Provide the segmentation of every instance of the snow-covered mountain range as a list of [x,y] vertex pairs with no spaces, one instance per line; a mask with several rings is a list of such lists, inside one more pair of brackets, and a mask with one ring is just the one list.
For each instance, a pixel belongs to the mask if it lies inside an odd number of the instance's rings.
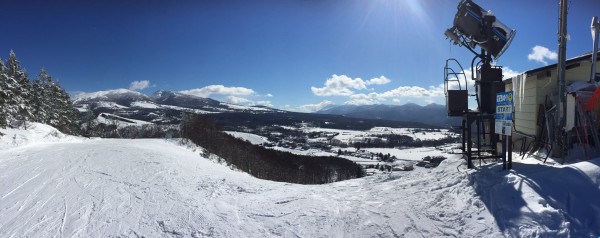
[[92,112],[97,115],[103,115],[116,116],[159,124],[171,124],[178,123],[182,112],[191,112],[205,114],[212,113],[235,112],[260,113],[275,112],[283,112],[283,111],[271,108],[259,106],[242,106],[221,102],[208,98],[204,98],[172,91],[160,90],[149,96],[139,92],[126,89],[111,90],[88,93],[81,93],[73,96],[76,108],[81,112]]
[[372,117],[365,119],[355,119],[361,116],[349,115],[325,115],[329,114],[341,114],[339,113],[302,113],[286,111],[262,106],[242,106],[173,91],[160,90],[149,96],[139,92],[125,89],[112,90],[89,93],[81,93],[73,96],[75,107],[81,112],[84,121],[93,117],[98,123],[111,124],[118,120],[117,126],[122,127],[133,125],[142,125],[148,123],[162,125],[179,124],[183,112],[190,112],[204,114],[210,114],[214,117],[218,117],[221,123],[238,126],[247,124],[251,122],[256,125],[290,124],[308,122],[320,125],[327,125],[332,128],[359,129],[369,129],[376,126],[427,128],[447,125],[438,123],[426,124],[419,119],[411,120],[402,120],[403,118]]

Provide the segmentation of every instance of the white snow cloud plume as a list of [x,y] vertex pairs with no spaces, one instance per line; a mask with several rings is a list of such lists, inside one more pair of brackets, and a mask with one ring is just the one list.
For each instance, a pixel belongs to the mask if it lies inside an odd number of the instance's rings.
[[223,85],[210,85],[204,87],[195,89],[180,91],[182,93],[196,96],[201,97],[208,97],[212,95],[220,95],[241,96],[247,96],[254,95],[255,91],[251,89],[243,87],[227,87]]
[[143,80],[141,81],[134,81],[130,83],[129,90],[137,91],[138,90],[142,90],[148,88],[150,86],[150,82],[147,80]]
[[549,63],[545,60],[557,60],[557,53],[548,49],[548,48],[541,46],[537,45],[532,48],[532,52],[528,55],[528,60],[530,60],[542,63],[546,65]]
[[253,106],[262,106],[273,107],[273,105],[271,101],[267,100],[262,100],[256,101],[249,99],[241,97],[235,96],[228,96],[227,99],[227,103],[236,104],[236,105]]
[[315,112],[320,110],[328,106],[336,104],[334,102],[327,100],[326,100],[316,104],[309,104],[303,105],[299,107],[300,111],[307,112]]
[[261,106],[274,107],[274,106],[271,101],[267,100],[262,100],[254,102],[254,106]]
[[236,96],[228,96],[227,98],[227,102],[233,104],[239,104],[237,105],[248,104],[252,102],[252,101],[248,99]]

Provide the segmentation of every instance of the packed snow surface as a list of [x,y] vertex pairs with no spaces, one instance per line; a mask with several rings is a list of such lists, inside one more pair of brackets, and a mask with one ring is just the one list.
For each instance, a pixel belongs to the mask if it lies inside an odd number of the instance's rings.
[[[78,139],[66,136],[43,136],[52,128],[39,126],[25,130],[2,130],[1,145],[8,145],[0,151],[0,237],[398,237],[496,237],[500,236],[587,237],[600,234],[600,159],[566,166],[554,166],[531,163],[517,163],[511,172],[502,171],[497,163],[485,165],[477,169],[467,170],[462,159],[454,155],[434,169],[417,168],[413,171],[384,174],[323,185],[301,185],[261,180],[201,157],[199,150],[188,149],[173,142],[157,139]],[[30,142],[12,146],[10,139],[14,135]]]

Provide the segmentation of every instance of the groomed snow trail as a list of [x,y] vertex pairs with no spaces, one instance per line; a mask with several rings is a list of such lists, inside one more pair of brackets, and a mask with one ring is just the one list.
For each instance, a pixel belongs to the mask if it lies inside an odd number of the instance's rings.
[[466,173],[456,170],[463,161],[450,158],[439,167],[431,170],[419,169],[415,171],[376,176],[324,185],[300,185],[260,180],[200,157],[198,153],[164,140],[118,140],[101,139],[79,142],[34,144],[0,151],[0,237],[246,237],[386,237],[503,236],[491,215],[469,185]]

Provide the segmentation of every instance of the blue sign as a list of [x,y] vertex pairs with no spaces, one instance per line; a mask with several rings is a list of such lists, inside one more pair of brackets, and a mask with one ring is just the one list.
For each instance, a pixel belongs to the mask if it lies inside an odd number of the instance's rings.
[[507,92],[497,93],[496,98],[496,102],[495,125],[496,123],[495,129],[495,133],[498,134],[506,135],[510,136],[512,131],[513,109],[513,91],[509,91]]

